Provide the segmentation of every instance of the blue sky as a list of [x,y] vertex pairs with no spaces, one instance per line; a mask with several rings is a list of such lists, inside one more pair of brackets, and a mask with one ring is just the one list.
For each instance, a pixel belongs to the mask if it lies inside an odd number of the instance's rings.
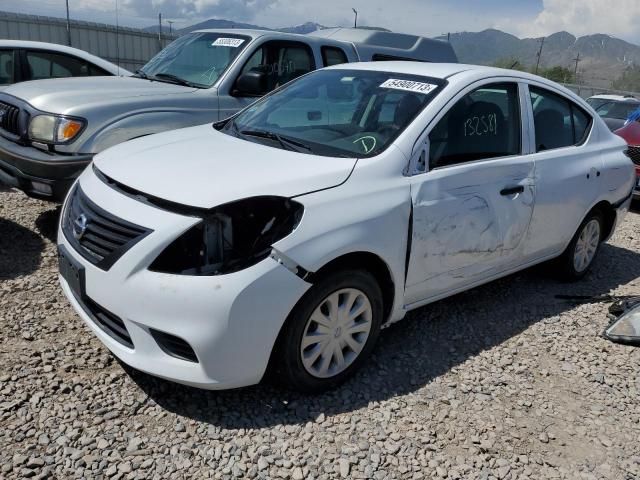
[[[278,0],[117,0],[119,5],[120,23],[132,26],[148,26],[157,22],[157,13],[162,12],[165,18],[175,20],[177,29],[210,17],[223,18],[273,27],[287,26],[313,21],[329,26],[353,24],[352,7],[359,9],[359,23],[386,27],[396,31],[433,36],[449,32],[482,30],[488,28],[497,28],[521,36],[540,36],[563,30],[579,35],[594,33],[607,33],[640,44],[640,0],[617,0],[615,8],[601,0],[394,0]],[[110,23],[114,23],[116,0],[69,0],[72,18]],[[4,10],[64,17],[64,0],[0,0],[0,10]]]

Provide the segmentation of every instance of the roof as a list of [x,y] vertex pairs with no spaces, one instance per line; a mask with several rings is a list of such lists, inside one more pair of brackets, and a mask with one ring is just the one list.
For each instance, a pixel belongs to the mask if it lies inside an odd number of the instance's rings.
[[277,31],[262,29],[246,29],[224,28],[213,28],[211,29],[203,29],[195,30],[188,33],[224,33],[247,36],[253,39],[269,35],[277,36],[278,38],[295,40],[299,40],[308,37],[305,35],[290,33],[286,33]]
[[333,40],[353,44],[359,52],[361,59],[372,59],[372,53],[381,54],[387,54],[394,57],[436,62],[456,62],[457,58],[450,43],[415,35],[362,28],[330,28],[311,32],[307,36]]
[[614,94],[598,94],[600,95],[595,95],[588,98],[591,99],[598,99],[618,101],[627,101],[636,102],[640,101],[636,98],[631,96],[626,96]]
[[21,40],[0,40],[0,48],[21,48],[45,50],[62,53],[64,53],[78,57],[90,62],[114,75],[129,75],[132,73],[125,69],[83,50],[58,44],[52,43]]
[[[385,72],[425,76],[444,79],[457,74],[468,71],[483,71],[499,75],[508,74],[510,77],[514,72],[513,70],[507,70],[491,67],[453,63],[437,63],[406,61],[385,61],[383,62],[366,62],[342,64],[330,67],[329,68],[335,69],[384,71]],[[515,72],[519,74],[523,72]]]

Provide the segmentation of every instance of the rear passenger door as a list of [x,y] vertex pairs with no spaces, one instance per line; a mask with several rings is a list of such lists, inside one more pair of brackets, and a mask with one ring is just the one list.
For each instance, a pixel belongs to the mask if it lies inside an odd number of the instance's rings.
[[413,201],[413,222],[410,258],[407,274],[405,298],[409,304],[448,294],[481,282],[522,263],[521,253],[532,215],[535,195],[534,182],[534,165],[531,156],[523,155],[522,96],[518,83],[511,81],[497,81],[469,87],[459,94],[444,114],[440,114],[428,135],[429,154],[422,167],[418,167],[411,178],[411,193]]
[[592,116],[569,98],[541,86],[529,85],[529,113],[534,132],[531,156],[536,163],[536,201],[525,254],[538,258],[559,253],[566,247],[587,212],[595,202],[601,190],[602,174],[602,160],[596,146],[591,146],[587,141],[591,131],[593,121]]

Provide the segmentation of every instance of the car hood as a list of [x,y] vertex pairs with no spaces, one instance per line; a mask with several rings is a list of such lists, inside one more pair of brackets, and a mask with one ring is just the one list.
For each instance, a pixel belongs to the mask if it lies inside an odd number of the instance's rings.
[[15,84],[5,89],[3,93],[22,99],[34,107],[47,112],[63,114],[69,109],[85,104],[100,103],[104,104],[110,100],[146,96],[162,96],[189,93],[197,89],[174,84],[147,80],[134,77],[126,77],[106,76],[104,77],[83,77],[29,81]]
[[237,138],[217,131],[210,124],[162,133],[120,144],[97,155],[94,162],[98,170],[113,180],[142,193],[180,204],[203,208],[212,208],[235,200],[256,196],[276,196],[291,197],[336,186],[346,181],[355,166],[357,159],[325,157],[288,151]]

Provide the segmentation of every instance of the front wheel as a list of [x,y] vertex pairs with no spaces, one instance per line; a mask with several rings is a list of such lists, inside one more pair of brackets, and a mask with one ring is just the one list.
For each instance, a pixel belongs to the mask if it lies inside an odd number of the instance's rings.
[[356,371],[370,355],[379,333],[383,315],[383,303],[381,290],[374,277],[366,271],[350,270],[326,275],[314,284],[291,312],[280,338],[278,352],[278,368],[281,380],[293,389],[305,392],[320,392],[334,387],[341,383]]
[[561,277],[566,280],[577,280],[583,277],[588,271],[599,250],[603,235],[603,216],[598,212],[593,212],[581,224],[568,247],[559,259],[557,263]]

